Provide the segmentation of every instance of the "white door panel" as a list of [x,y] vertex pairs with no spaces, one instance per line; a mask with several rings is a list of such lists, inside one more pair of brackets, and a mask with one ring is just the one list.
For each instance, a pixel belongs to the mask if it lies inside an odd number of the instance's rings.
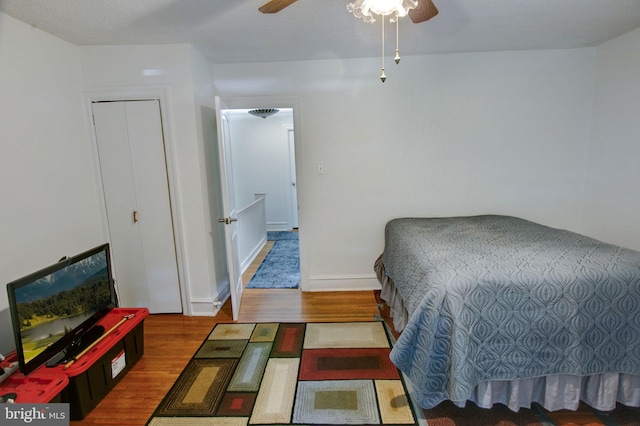
[[231,148],[230,143],[228,119],[222,113],[222,103],[219,97],[215,97],[215,103],[217,124],[218,144],[220,164],[220,172],[222,195],[224,217],[218,220],[225,225],[225,236],[227,263],[229,275],[230,288],[233,316],[234,321],[238,319],[243,287],[239,251],[239,245],[238,230],[235,201],[235,194],[232,167]]
[[102,176],[114,265],[118,286],[121,306],[146,306],[154,313],[182,312],[170,204],[160,109],[158,100],[151,101],[101,102],[93,104],[94,119]]

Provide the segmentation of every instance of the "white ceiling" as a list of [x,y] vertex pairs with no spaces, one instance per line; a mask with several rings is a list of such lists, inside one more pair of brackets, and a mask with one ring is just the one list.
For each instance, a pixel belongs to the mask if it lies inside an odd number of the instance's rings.
[[[0,0],[0,11],[77,45],[99,45],[189,43],[215,63],[254,62],[367,57],[376,57],[381,53],[381,23],[366,24],[346,11],[347,0],[300,0],[275,15],[266,15],[258,12],[258,7],[268,0]],[[407,18],[400,21],[400,55],[503,50],[546,49],[594,46],[640,26],[640,0],[433,0],[441,13],[429,21],[415,25]],[[386,24],[386,54],[392,56],[395,48],[395,27]]]

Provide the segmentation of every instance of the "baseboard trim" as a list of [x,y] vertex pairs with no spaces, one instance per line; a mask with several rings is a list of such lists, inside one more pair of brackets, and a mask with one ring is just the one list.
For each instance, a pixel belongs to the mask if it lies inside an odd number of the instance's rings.
[[302,291],[355,291],[378,290],[382,287],[374,274],[362,274],[360,275],[319,275],[311,276],[303,286]]
[[223,291],[216,294],[210,297],[196,298],[191,298],[189,302],[191,310],[191,316],[216,316],[219,312],[221,308],[230,296],[229,282],[228,281],[222,285]]
[[291,227],[288,222],[267,222],[266,225],[267,231],[290,231]]
[[248,268],[259,254],[263,247],[266,245],[267,241],[266,234],[265,237],[261,240],[247,257],[241,264],[241,273],[244,274]]

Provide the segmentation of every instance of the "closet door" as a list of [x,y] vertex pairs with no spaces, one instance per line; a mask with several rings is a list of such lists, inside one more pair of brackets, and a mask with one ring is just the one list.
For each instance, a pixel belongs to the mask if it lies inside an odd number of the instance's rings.
[[168,184],[159,100],[148,101],[98,102],[93,104],[94,121],[113,257],[115,274],[121,307],[148,307],[151,313],[182,312]]

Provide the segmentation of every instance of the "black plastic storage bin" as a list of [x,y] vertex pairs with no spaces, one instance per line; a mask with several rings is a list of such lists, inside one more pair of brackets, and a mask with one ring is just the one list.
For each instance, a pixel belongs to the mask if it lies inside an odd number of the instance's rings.
[[62,402],[70,403],[70,414],[71,420],[81,420],[88,415],[91,411],[115,386],[136,363],[142,356],[144,352],[144,318],[149,310],[143,309],[142,315],[138,315],[132,320],[125,322],[126,327],[110,339],[105,339],[99,343],[100,349],[94,354],[89,353],[80,358],[77,367],[75,364],[65,371],[69,380],[69,384],[61,393]]

